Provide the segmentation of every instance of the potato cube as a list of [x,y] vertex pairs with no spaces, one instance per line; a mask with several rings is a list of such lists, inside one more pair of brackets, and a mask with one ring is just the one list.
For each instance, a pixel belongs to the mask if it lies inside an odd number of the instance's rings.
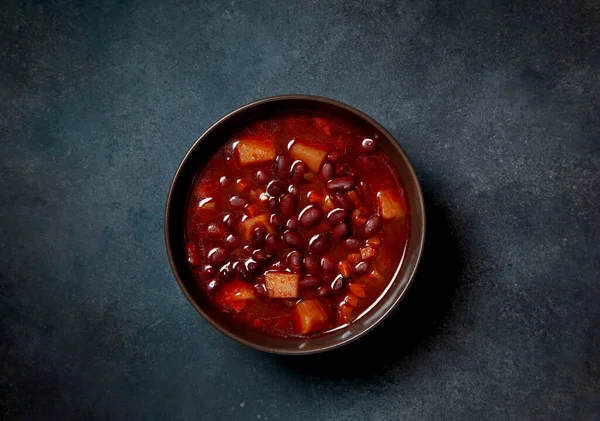
[[265,282],[269,298],[294,298],[298,297],[298,287],[300,275],[286,272],[267,272],[265,275]]
[[400,193],[389,190],[381,190],[377,195],[380,216],[385,219],[394,219],[400,217],[404,217],[406,213],[406,204],[403,197]]
[[325,148],[311,144],[305,141],[297,140],[293,144],[290,150],[291,158],[303,161],[309,168],[313,172],[318,172],[328,152]]
[[294,325],[297,331],[302,334],[306,334],[324,330],[327,326],[328,318],[327,314],[317,299],[312,299],[303,301],[297,304],[292,314]]
[[242,236],[248,241],[250,241],[253,232],[255,228],[261,227],[265,229],[268,233],[274,233],[275,231],[269,220],[269,214],[264,213],[253,217],[248,218],[241,222],[240,227]]
[[274,140],[272,138],[264,137],[246,137],[239,141],[235,145],[235,152],[237,155],[239,162],[242,167],[246,167],[250,165],[264,163],[274,161],[276,157],[276,153]]

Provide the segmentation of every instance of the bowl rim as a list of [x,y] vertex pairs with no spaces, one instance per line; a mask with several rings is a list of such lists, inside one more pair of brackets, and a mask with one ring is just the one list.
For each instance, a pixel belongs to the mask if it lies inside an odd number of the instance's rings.
[[[286,94],[266,97],[243,105],[226,114],[215,122],[198,137],[189,148],[179,164],[170,184],[166,202],[164,221],[164,238],[170,266],[178,284],[188,301],[201,316],[206,321],[224,335],[248,347],[269,353],[281,355],[306,355],[320,353],[339,348],[352,342],[362,337],[371,331],[387,318],[404,297],[412,284],[416,273],[420,265],[425,242],[426,226],[426,218],[425,205],[420,181],[409,158],[399,143],[382,125],[365,113],[349,105],[327,97],[304,94]],[[208,137],[213,130],[234,116],[254,107],[273,102],[296,100],[318,102],[341,108],[361,119],[365,120],[384,136],[391,140],[391,144],[402,157],[407,165],[407,169],[415,183],[417,198],[420,207],[423,211],[420,221],[420,235],[417,240],[416,260],[414,266],[406,277],[406,285],[394,299],[392,303],[382,310],[382,314],[372,323],[349,337],[328,345],[313,349],[282,350],[271,346],[266,346],[246,339],[224,328],[213,320],[197,303],[184,283],[182,277],[176,267],[171,244],[170,226],[171,206],[173,198],[173,192],[180,175],[188,160],[204,139]],[[389,290],[383,294],[389,294]]]

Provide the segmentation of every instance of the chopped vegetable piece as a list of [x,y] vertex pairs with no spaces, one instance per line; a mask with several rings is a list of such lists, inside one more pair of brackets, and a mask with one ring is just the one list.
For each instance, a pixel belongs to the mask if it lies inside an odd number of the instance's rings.
[[368,246],[360,249],[361,256],[363,260],[367,260],[374,259],[376,258],[378,253],[376,249],[372,247]]
[[367,238],[366,244],[369,246],[376,247],[380,247],[381,245],[381,239],[378,237],[372,237],[368,239]]
[[220,305],[236,312],[240,312],[246,304],[246,301],[255,298],[254,288],[246,282],[239,279],[235,279],[230,282],[226,283],[218,290],[215,301]]
[[293,144],[290,150],[290,154],[293,159],[297,159],[303,161],[309,168],[314,173],[318,172],[328,152],[327,150],[321,147],[314,145],[302,140],[296,140]]
[[349,323],[352,319],[352,314],[354,310],[355,309],[351,306],[347,304],[343,304],[339,306],[338,315],[338,324],[340,324]]
[[347,194],[350,199],[354,202],[357,207],[361,205],[361,201],[360,198],[356,192],[357,191],[352,190],[347,193]]
[[244,220],[240,225],[241,233],[244,238],[248,241],[250,241],[253,231],[257,228],[261,227],[265,229],[269,233],[274,233],[275,231],[273,227],[270,223],[268,214],[263,213],[253,217]]
[[352,307],[356,307],[358,305],[358,301],[359,301],[358,297],[352,294],[348,294],[344,299],[344,302],[352,306]]
[[328,195],[327,195],[322,205],[325,212],[329,212],[336,208],[334,204],[330,196]]
[[217,206],[216,201],[212,198],[205,198],[198,203],[198,209],[201,210],[211,211],[215,211],[217,210]]
[[305,300],[297,304],[293,312],[293,319],[294,325],[297,331],[302,334],[306,334],[318,331],[322,331],[326,328],[328,320],[327,314],[321,305],[318,299],[311,299]]
[[347,256],[347,260],[353,265],[354,265],[358,264],[361,260],[361,254],[359,253],[349,253]]
[[238,193],[242,193],[246,191],[250,187],[251,183],[248,181],[244,179],[239,179],[237,180],[236,181],[236,191],[237,189]]
[[345,260],[339,262],[338,266],[338,270],[341,275],[346,279],[350,277],[352,273],[353,269],[352,266],[349,261]]
[[235,149],[239,162],[242,167],[246,167],[250,165],[274,161],[276,157],[276,153],[274,140],[272,138],[260,137],[248,137],[241,140],[235,145]]
[[315,118],[314,120],[316,125],[322,129],[324,133],[328,135],[329,137],[331,134],[331,127],[328,121],[322,118]]
[[294,298],[298,297],[298,287],[300,276],[300,274],[295,274],[284,272],[267,272],[265,275],[265,282],[267,289],[269,298]]
[[308,202],[314,204],[320,204],[324,202],[326,195],[324,191],[323,191],[312,190],[308,192],[307,197]]
[[381,281],[383,278],[381,274],[377,269],[373,269],[370,273],[366,275],[366,277],[368,280],[375,281]]
[[389,190],[381,190],[377,195],[380,216],[385,219],[394,219],[400,217],[404,217],[406,213],[406,204],[402,195],[400,192],[396,192]]
[[359,298],[365,298],[366,296],[366,292],[365,288],[362,284],[352,283],[348,286],[350,292]]
[[245,207],[244,212],[247,215],[251,217],[255,217],[260,214],[266,212],[258,207],[257,205],[249,205]]

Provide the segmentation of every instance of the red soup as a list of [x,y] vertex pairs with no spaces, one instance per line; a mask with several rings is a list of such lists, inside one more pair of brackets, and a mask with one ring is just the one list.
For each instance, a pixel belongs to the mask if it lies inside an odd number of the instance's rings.
[[410,232],[410,220],[402,183],[389,157],[374,140],[342,121],[305,114],[287,114],[250,125],[231,138],[197,175],[189,197],[186,243],[187,258],[200,294],[204,294],[210,302],[234,322],[270,335],[283,338],[316,336],[351,323],[371,306],[386,289],[403,257]]

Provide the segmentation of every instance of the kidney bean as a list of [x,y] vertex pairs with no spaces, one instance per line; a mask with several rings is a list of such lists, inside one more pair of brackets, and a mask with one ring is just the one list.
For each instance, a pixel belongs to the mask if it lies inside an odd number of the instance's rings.
[[320,260],[317,256],[313,255],[309,255],[305,257],[304,262],[305,271],[308,273],[313,274],[318,273],[320,268]]
[[312,237],[310,241],[308,249],[309,253],[320,254],[327,252],[331,247],[331,242],[329,236],[325,234],[319,234]]
[[338,292],[342,289],[344,282],[344,278],[340,275],[336,276],[336,277],[331,284],[331,290],[334,292]]
[[212,264],[216,266],[224,263],[226,259],[226,250],[222,247],[218,246],[220,247],[216,247],[209,251],[208,255],[208,259],[211,263]]
[[206,291],[210,296],[220,285],[220,283],[218,279],[213,279],[206,283]]
[[258,249],[262,249],[265,245],[265,238],[267,233],[266,233],[265,229],[261,227],[256,227],[252,233],[252,244]]
[[260,264],[256,261],[252,259],[247,259],[244,264],[246,269],[247,270],[249,274],[257,274],[260,270]]
[[377,144],[374,139],[366,138],[364,139],[363,139],[360,146],[361,146],[361,151],[364,153],[372,153],[377,150]]
[[236,225],[236,218],[232,215],[228,213],[226,213],[223,217],[222,222],[225,227],[230,231],[235,229]]
[[234,196],[230,198],[229,202],[230,206],[234,209],[242,209],[246,205],[246,201],[242,198],[238,196]]
[[332,258],[328,256],[324,256],[321,260],[321,268],[326,272],[330,272],[336,269],[336,264],[335,262]]
[[213,238],[220,238],[225,237],[226,233],[223,227],[218,224],[212,223],[213,224],[209,224],[206,231],[209,236]]
[[359,262],[355,267],[355,273],[358,275],[362,275],[370,271],[370,266],[368,263],[364,262]]
[[319,286],[321,282],[321,278],[317,276],[313,275],[305,275],[299,282],[299,287],[302,288],[314,288]]
[[201,263],[200,254],[199,248],[194,243],[190,242],[189,241],[186,245],[186,251],[187,259],[190,264],[194,266],[198,266]]
[[298,194],[298,189],[297,187],[293,185],[289,185],[288,188],[288,192],[295,196],[299,195]]
[[300,224],[304,227],[309,227],[317,223],[323,218],[324,214],[321,208],[319,208],[313,205],[309,205],[302,210],[300,214],[298,219]]
[[268,234],[265,239],[265,244],[267,248],[274,251],[278,251],[282,249],[284,247],[284,243],[277,236],[273,234]]
[[361,249],[362,244],[359,240],[354,237],[349,237],[344,240],[343,239],[343,244],[346,249],[350,251],[357,251]]
[[200,275],[203,279],[211,278],[216,274],[216,270],[214,266],[210,265],[205,265],[201,268]]
[[327,215],[327,217],[332,225],[334,226],[340,223],[346,221],[349,215],[349,212],[342,210],[344,209],[337,208],[333,210]]
[[321,286],[320,286],[317,291],[317,295],[322,298],[327,296],[331,294],[331,288],[329,285],[325,284]]
[[300,184],[305,181],[304,176],[305,175],[307,171],[307,167],[304,163],[300,161],[296,161],[292,166],[290,173],[290,180],[291,180],[293,184]]
[[296,196],[290,193],[286,193],[281,197],[280,202],[280,212],[284,217],[288,217],[292,215],[295,211],[297,207],[298,202]]
[[219,186],[222,188],[228,188],[231,184],[232,180],[226,176],[222,176],[219,180]]
[[252,254],[252,258],[259,263],[263,263],[273,258],[273,254],[265,250],[257,250]]
[[327,160],[332,163],[337,163],[341,160],[342,156],[341,152],[335,150],[330,152],[329,152],[327,156]]
[[287,262],[289,267],[292,272],[299,273],[302,271],[302,263],[303,257],[301,252],[297,251],[293,251],[288,254],[287,258]]
[[220,268],[218,275],[217,275],[219,279],[226,282],[232,279],[234,275],[234,272],[232,266],[230,262],[228,262]]
[[237,261],[233,263],[232,268],[234,272],[235,273],[240,277],[243,279],[247,279],[248,277],[248,273],[247,269],[243,263],[239,261]]
[[342,177],[338,177],[331,180],[326,183],[326,188],[327,186],[328,191],[332,192],[339,191],[347,191],[352,190],[355,186],[355,182],[354,178],[347,176]]
[[270,196],[277,197],[281,196],[286,190],[286,186],[282,181],[278,180],[272,180],[268,185],[266,191]]
[[226,245],[231,248],[234,249],[242,247],[243,244],[240,238],[234,235],[230,234],[226,237]]
[[363,227],[362,230],[365,237],[370,237],[377,233],[381,228],[382,224],[381,218],[375,215],[372,215],[372,216],[368,218]]
[[276,160],[278,177],[281,179],[285,179],[288,175],[290,170],[291,160],[292,159],[288,156],[283,154],[278,156]]
[[349,211],[353,209],[354,207],[354,203],[346,193],[338,192],[334,192],[331,196],[332,201],[336,207],[338,207],[344,210]]
[[290,217],[286,223],[286,228],[291,231],[297,231],[299,227],[299,223],[297,218],[293,217],[291,219]]
[[366,196],[366,195],[368,191],[368,186],[364,181],[360,181],[357,186],[356,191],[359,196],[362,197]]
[[290,246],[296,248],[303,248],[305,244],[305,241],[303,237],[299,232],[291,231],[286,231],[284,234],[283,238],[285,242],[286,243]]
[[275,262],[268,266],[269,270],[280,271],[287,269],[287,267],[286,263],[280,260],[280,261]]
[[265,171],[260,170],[259,172],[258,170],[255,176],[256,180],[259,184],[266,184],[269,180],[269,176]]
[[343,222],[334,227],[332,231],[332,237],[334,241],[337,241],[348,236],[349,234],[349,228],[347,224]]
[[266,285],[263,283],[258,283],[253,286],[254,290],[257,295],[262,297],[266,296],[268,291],[267,290]]
[[326,182],[330,180],[333,176],[334,171],[334,167],[332,163],[328,162],[324,163],[320,171],[320,177],[322,181]]
[[274,227],[278,229],[282,228],[285,224],[286,221],[284,217],[279,214],[271,214],[270,218],[270,222]]
[[349,168],[348,164],[344,163],[340,163],[342,164],[337,164],[335,167],[335,171],[334,173],[335,177],[340,177],[349,175],[348,174]]

